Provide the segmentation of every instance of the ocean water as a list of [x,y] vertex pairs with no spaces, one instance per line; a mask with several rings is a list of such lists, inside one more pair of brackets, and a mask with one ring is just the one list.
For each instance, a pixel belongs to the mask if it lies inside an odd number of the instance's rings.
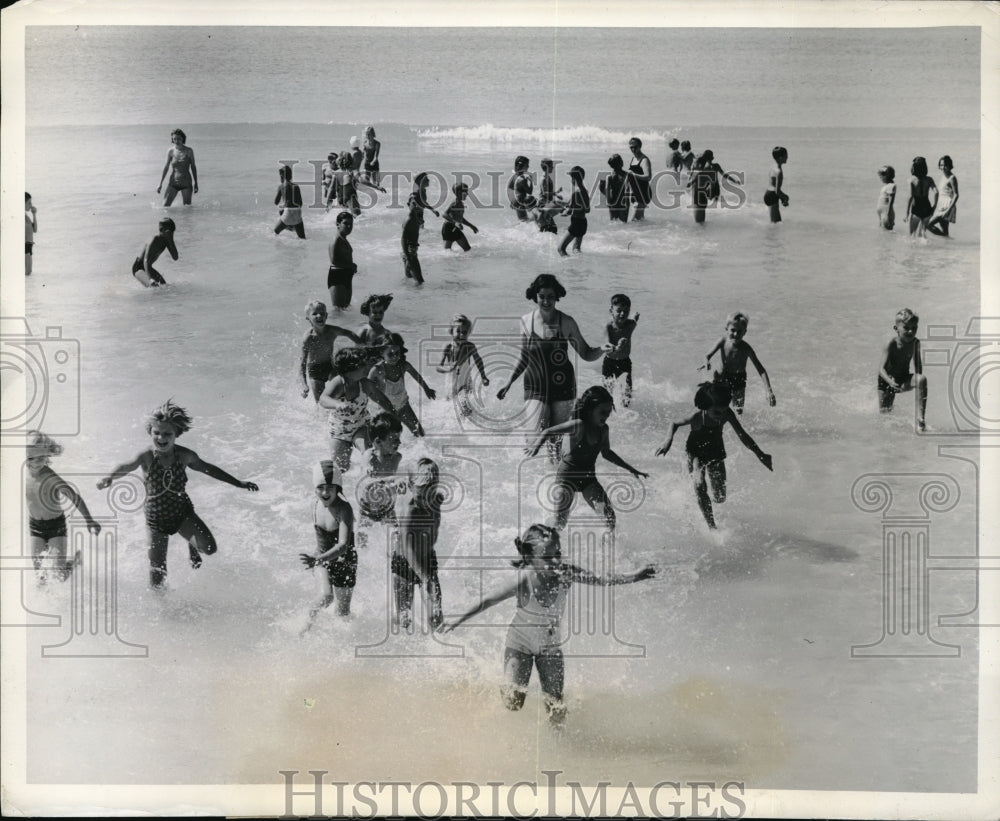
[[[174,539],[169,593],[148,593],[142,513],[117,520],[119,635],[150,647],[149,659],[51,661],[29,652],[28,780],[58,783],[274,783],[279,769],[328,767],[344,779],[462,777],[514,781],[553,766],[580,779],[741,778],[751,788],[956,791],[975,787],[977,647],[967,631],[942,629],[964,651],[961,659],[850,659],[850,646],[876,640],[880,629],[882,552],[879,520],[852,503],[852,486],[865,473],[963,472],[937,455],[938,438],[915,435],[909,395],[888,418],[877,414],[874,376],[897,309],[908,305],[928,325],[964,328],[979,314],[980,155],[976,50],[953,51],[969,30],[800,32],[438,30],[420,32],[419,61],[408,63],[408,32],[308,30],[43,28],[28,31],[27,187],[40,214],[33,275],[26,283],[26,316],[32,329],[55,325],[79,344],[81,429],[54,465],[100,505],[93,481],[146,446],[144,415],[169,397],[191,410],[196,424],[181,442],[262,491],[252,496],[192,473],[188,491],[221,547],[194,573]],[[326,613],[305,640],[296,636],[316,591],[296,555],[313,547],[311,465],[327,455],[325,419],[299,392],[296,369],[307,301],[322,299],[336,212],[305,209],[306,241],[272,234],[278,163],[288,162],[308,202],[316,166],[369,123],[378,129],[384,173],[397,172],[398,186],[367,205],[351,236],[357,268],[353,307],[329,321],[359,327],[358,305],[367,293],[394,293],[384,324],[405,336],[411,361],[440,392],[440,336],[458,310],[473,318],[492,384],[481,395],[482,415],[505,421],[517,416],[520,386],[499,402],[532,278],[553,272],[569,291],[558,307],[575,317],[588,343],[600,344],[612,293],[627,292],[641,317],[633,344],[636,397],[609,420],[613,450],[651,476],[638,488],[605,463],[621,509],[615,555],[618,570],[657,563],[657,580],[614,590],[614,634],[583,628],[566,666],[571,722],[561,738],[541,732],[535,684],[522,714],[506,715],[496,695],[508,605],[437,643],[427,636],[387,637],[387,575],[380,530],[362,556],[350,623]],[[511,576],[503,567],[519,529],[543,516],[545,462],[521,456],[522,437],[462,425],[446,400],[429,401],[410,382],[409,395],[430,435],[421,443],[404,433],[403,454],[437,458],[453,495],[438,543],[446,612],[457,613]],[[645,223],[613,224],[596,201],[581,254],[561,259],[555,238],[518,223],[501,196],[515,154],[559,159],[558,184],[570,189],[565,170],[579,163],[591,185],[637,133],[656,171],[664,170],[669,137],[688,139],[745,179],[741,195],[697,226],[678,188],[664,177]],[[729,499],[717,508],[718,535],[705,531],[685,469],[682,433],[666,459],[653,456],[671,423],[691,413],[701,364],[735,309],[750,314],[748,340],[766,367],[778,401],[769,409],[757,374],[749,373],[744,427],[775,460],[771,474],[727,432]],[[876,227],[877,167],[892,163],[903,188],[912,156],[953,157],[962,193],[953,240],[911,241],[900,219],[891,234]],[[470,253],[443,249],[437,219],[428,212],[420,249],[426,284],[419,289],[404,278],[398,248],[409,176],[432,172],[431,200],[459,175],[475,180]],[[163,208],[155,192],[173,128],[181,126],[196,154],[200,188],[192,207]],[[166,214],[176,221],[180,259],[157,264],[171,287],[142,290],[129,274],[132,259]],[[940,551],[971,551],[975,499],[966,494],[935,534]],[[785,222],[771,227],[762,198],[774,144],[787,146]],[[656,47],[684,62],[712,47],[721,55],[703,84],[677,83],[679,73],[647,55]],[[964,613],[975,597],[967,576],[938,574],[935,613]],[[931,432],[957,434],[944,373],[929,366]],[[326,77],[307,69],[314,54],[340,48],[366,57],[338,62]],[[969,81],[947,94],[920,80],[945,64]],[[68,607],[66,589],[25,593],[37,613]],[[600,380],[599,362],[577,366],[580,390]],[[871,88],[871,53],[878,53],[884,85]],[[627,82],[635,52],[643,53],[641,82]],[[956,741],[946,756],[935,743],[944,726]],[[506,72],[512,53],[527,62],[517,74]]]

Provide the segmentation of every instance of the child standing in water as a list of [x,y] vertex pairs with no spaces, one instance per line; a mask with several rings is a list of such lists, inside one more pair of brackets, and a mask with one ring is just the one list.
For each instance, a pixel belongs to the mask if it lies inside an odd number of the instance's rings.
[[152,446],[142,451],[131,461],[118,466],[96,485],[100,490],[108,487],[117,479],[138,468],[142,469],[146,489],[145,514],[149,546],[150,586],[161,589],[167,578],[167,549],[170,535],[179,534],[188,541],[190,562],[195,570],[202,565],[201,555],[214,555],[218,549],[215,538],[207,526],[195,512],[192,503],[185,490],[188,468],[206,474],[212,478],[252,492],[259,491],[256,484],[239,480],[212,464],[204,461],[192,450],[176,444],[177,437],[190,429],[192,420],[185,410],[169,400],[148,415],[145,428],[152,441]]
[[[892,411],[896,394],[915,389],[917,393],[917,426],[922,432],[925,428],[925,413],[927,398],[927,379],[922,373],[922,361],[920,343],[916,337],[919,319],[910,309],[904,308],[896,313],[894,328],[896,335],[884,346],[877,384],[880,410],[884,413]],[[909,372],[911,359],[913,364],[913,373]]]
[[[938,195],[937,187],[928,175],[927,163],[925,157],[915,157],[911,166],[910,192],[906,212],[911,237],[924,238],[928,221],[935,211]],[[931,191],[935,193],[932,201],[931,197]]]
[[343,211],[338,214],[336,221],[338,235],[328,249],[330,261],[327,283],[333,307],[339,311],[350,307],[353,289],[353,278],[357,271],[357,266],[353,261],[353,249],[347,238],[353,230],[353,216],[347,211]]
[[540,186],[540,195],[536,217],[538,228],[541,232],[557,233],[557,227],[554,217],[555,213],[562,210],[566,205],[559,196],[562,188],[556,189],[554,178],[554,168],[555,164],[553,160],[546,158],[541,161],[540,166],[543,174]]
[[605,388],[613,395],[615,385],[622,376],[621,405],[626,408],[630,405],[632,393],[632,362],[630,358],[631,339],[639,318],[638,312],[634,319],[629,318],[631,303],[630,298],[624,294],[614,294],[611,299],[611,321],[606,326],[607,341],[614,348],[605,355],[602,364],[602,375]]
[[733,406],[737,414],[743,414],[746,382],[746,364],[748,359],[753,363],[764,383],[769,405],[776,406],[776,400],[766,371],[750,345],[744,341],[748,326],[748,316],[742,312],[735,312],[727,317],[725,328],[727,333],[706,356],[705,370],[711,370],[711,361],[714,354],[719,351],[722,362],[722,370],[716,374],[716,379],[720,380],[728,386],[732,394]]
[[432,629],[438,628],[443,620],[441,587],[438,575],[438,563],[435,548],[439,533],[443,495],[439,488],[439,467],[432,459],[422,457],[408,473],[405,492],[397,497],[395,514],[397,526],[392,535],[393,546],[390,561],[394,590],[394,621],[401,629],[408,630],[412,627],[412,610],[415,587],[420,584],[429,613],[429,624]]
[[624,162],[620,154],[613,154],[607,161],[612,173],[605,179],[599,180],[599,189],[607,201],[610,221],[620,221],[624,223],[628,221],[628,215],[631,201],[629,196],[628,177],[624,170]]
[[306,239],[305,234],[302,213],[303,202],[300,187],[292,182],[292,169],[286,165],[282,165],[279,169],[279,186],[273,202],[279,207],[279,220],[274,229],[274,234],[279,234],[287,228],[293,228],[299,238]]
[[453,341],[445,346],[437,371],[448,374],[448,389],[447,396],[455,402],[461,415],[466,417],[471,415],[473,409],[470,398],[472,391],[472,363],[476,365],[484,386],[489,386],[489,380],[486,375],[484,364],[476,346],[468,339],[473,324],[465,314],[457,314],[453,317],[449,332]]
[[86,504],[73,487],[50,468],[51,458],[62,453],[63,447],[41,431],[30,431],[26,451],[27,478],[24,484],[29,521],[31,556],[40,586],[47,581],[47,576],[42,570],[43,558],[50,558],[58,581],[63,581],[68,578],[77,562],[77,557],[67,557],[67,527],[63,504],[65,500],[71,502],[85,519],[89,532],[96,535],[101,532],[101,525],[93,519]]
[[563,214],[571,216],[565,237],[559,247],[558,251],[561,256],[568,256],[566,249],[572,241],[575,252],[581,251],[582,238],[586,234],[588,225],[586,215],[590,209],[590,198],[583,183],[585,171],[579,166],[574,166],[569,172],[572,185],[572,192],[570,200]]
[[318,402],[327,382],[333,375],[333,366],[334,344],[338,336],[345,336],[357,345],[361,341],[355,333],[335,325],[328,325],[326,321],[328,316],[325,304],[319,301],[312,301],[305,308],[305,314],[310,326],[302,342],[300,369],[303,383],[302,396],[307,397],[311,389],[315,401]]
[[444,222],[441,233],[445,249],[449,250],[455,242],[465,253],[470,249],[470,245],[464,234],[462,226],[468,226],[474,233],[478,233],[478,228],[465,218],[465,208],[464,200],[468,193],[468,185],[464,183],[457,183],[451,187],[456,199],[446,210],[443,216]]
[[165,218],[158,223],[158,233],[147,243],[143,247],[133,263],[132,272],[133,276],[146,287],[156,287],[167,284],[161,274],[152,265],[159,258],[165,249],[176,262],[179,256],[174,240],[175,223],[170,218]]
[[387,333],[375,341],[374,345],[380,349],[381,359],[371,369],[367,378],[391,401],[394,413],[409,430],[417,437],[424,436],[424,430],[409,402],[405,384],[405,377],[408,373],[423,389],[427,398],[432,400],[436,398],[436,392],[428,385],[420,374],[406,359],[407,349],[401,336],[397,333]]
[[37,216],[37,208],[33,206],[30,193],[25,192],[25,275],[31,275],[32,271],[32,263],[34,239],[34,234],[38,231]]
[[770,172],[768,189],[765,195],[765,203],[769,206],[771,223],[777,223],[781,221],[780,206],[788,207],[789,197],[782,191],[783,177],[783,165],[788,161],[788,152],[784,147],[778,146],[773,149],[772,156],[775,161],[775,166]]
[[[656,455],[664,455],[669,451],[676,431],[681,427],[690,425],[691,429],[685,446],[689,473],[693,475],[697,502],[710,529],[716,528],[712,504],[712,498],[718,505],[726,500],[726,476],[725,461],[726,455],[723,439],[723,427],[728,422],[746,448],[752,451],[768,470],[773,470],[771,456],[763,452],[741,426],[736,415],[729,406],[732,396],[729,388],[725,383],[703,383],[695,396],[696,413],[680,422],[671,423],[671,428],[667,440],[656,450]],[[710,483],[712,494],[710,499],[708,489]]]
[[614,531],[616,524],[616,514],[610,500],[595,474],[597,455],[637,477],[647,478],[648,474],[636,469],[611,450],[607,421],[614,409],[612,395],[602,386],[592,386],[575,402],[572,419],[542,430],[534,443],[524,451],[530,457],[535,456],[545,441],[552,436],[565,434],[566,440],[558,466],[555,481],[559,489],[556,494],[557,506],[552,518],[552,525],[560,530],[566,525],[568,514],[577,493],[581,493],[591,508],[604,517],[610,531]]
[[656,568],[650,564],[635,573],[598,576],[575,565],[562,562],[559,532],[542,524],[533,524],[515,542],[520,558],[515,564],[519,571],[517,581],[494,594],[484,598],[475,606],[442,626],[443,632],[450,632],[473,616],[510,598],[517,596],[517,607],[508,631],[504,653],[504,685],[500,688],[504,707],[512,711],[520,710],[524,703],[533,668],[537,668],[547,714],[552,725],[561,725],[566,715],[563,693],[565,670],[561,645],[564,641],[561,625],[569,590],[574,582],[603,586],[635,583],[655,576]]
[[683,154],[679,149],[681,144],[675,137],[669,141],[668,146],[672,152],[667,161],[667,168],[677,175],[677,180],[679,183],[679,172],[684,168]]
[[362,315],[367,317],[368,321],[357,330],[358,344],[371,346],[375,344],[376,340],[391,332],[382,323],[385,314],[393,299],[393,294],[370,294],[361,305],[359,310]]
[[370,125],[364,129],[363,160],[363,164],[365,180],[376,187],[380,184],[380,166],[379,159],[381,144],[375,135],[375,129]]
[[894,205],[896,193],[895,173],[893,166],[881,166],[877,173],[883,186],[880,190],[877,205],[877,216],[881,227],[886,230],[893,231],[895,218]]
[[408,215],[403,225],[401,241],[402,257],[406,278],[412,278],[418,285],[424,282],[421,266],[418,258],[419,234],[424,225],[424,211],[429,208],[436,217],[441,215],[427,203],[426,192],[429,181],[428,175],[424,172],[420,172],[415,177],[413,182],[414,190],[410,195],[407,203]]
[[953,172],[953,165],[951,157],[947,155],[940,158],[938,166],[942,173],[940,189],[940,196],[937,203],[935,214],[927,225],[927,229],[937,236],[949,237],[949,223],[956,222],[956,207],[959,196],[958,182],[957,177]]
[[349,617],[351,600],[356,581],[358,558],[354,542],[354,516],[352,508],[342,494],[342,478],[333,463],[327,460],[316,464],[313,469],[313,481],[316,498],[314,502],[313,521],[317,547],[315,553],[300,553],[300,560],[310,571],[319,565],[321,569],[321,597],[309,611],[308,620],[300,635],[311,628],[319,612],[336,601],[338,617]]

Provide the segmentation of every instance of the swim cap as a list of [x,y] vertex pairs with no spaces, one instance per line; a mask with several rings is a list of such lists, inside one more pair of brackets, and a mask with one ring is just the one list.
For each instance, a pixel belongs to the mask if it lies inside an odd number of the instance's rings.
[[324,460],[314,465],[313,470],[313,482],[314,486],[318,487],[322,485],[334,485],[338,487],[342,487],[342,477],[339,470],[331,460]]
[[359,147],[360,142],[358,136],[352,136],[350,140],[350,146],[353,148]]

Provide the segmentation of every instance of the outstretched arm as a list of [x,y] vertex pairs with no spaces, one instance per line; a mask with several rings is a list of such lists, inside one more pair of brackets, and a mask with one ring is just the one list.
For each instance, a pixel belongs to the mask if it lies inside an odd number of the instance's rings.
[[613,347],[609,342],[599,347],[591,347],[584,339],[576,321],[571,317],[565,314],[561,314],[565,322],[566,336],[578,355],[586,361],[593,361],[612,351]]
[[120,464],[107,476],[98,481],[97,486],[98,489],[104,489],[108,487],[117,479],[128,474],[145,463],[148,458],[150,452],[146,450],[137,455],[132,461]]
[[436,391],[429,386],[418,371],[414,368],[410,362],[406,361],[404,365],[406,371],[422,387],[428,398],[432,400],[436,398]]
[[725,338],[721,338],[714,347],[710,350],[706,356],[706,364],[699,369],[711,370],[711,360],[714,354],[721,351],[725,343]]
[[605,431],[601,447],[601,455],[609,462],[629,472],[634,476],[639,477],[648,478],[648,473],[643,472],[636,469],[622,458],[610,448],[609,434]]
[[60,478],[60,484],[58,487],[58,491],[71,501],[80,512],[87,523],[88,530],[95,534],[101,533],[101,525],[94,520],[86,504],[82,498],[72,486]]
[[734,431],[745,447],[752,451],[766,468],[773,471],[772,462],[772,457],[762,451],[753,439],[745,430],[740,423],[732,408],[727,409],[726,421],[732,425]]
[[187,466],[194,470],[205,474],[216,480],[230,484],[239,488],[248,490],[254,492],[258,491],[258,486],[251,482],[244,482],[234,477],[214,464],[204,461],[193,451],[185,449],[188,455],[186,462]]
[[480,374],[483,385],[488,386],[489,384],[489,380],[486,375],[484,363],[479,353],[477,348],[472,348],[472,358]]
[[456,618],[443,623],[439,629],[443,632],[449,632],[466,621],[470,618],[485,610],[490,608],[503,601],[514,596],[517,592],[518,584],[515,583],[492,595],[485,597],[475,606]]
[[574,565],[564,564],[564,568],[567,570],[569,578],[573,581],[596,586],[607,586],[636,583],[645,579],[654,577],[656,573],[655,565],[649,564],[634,573],[599,576]]
[[526,447],[524,452],[527,456],[532,457],[536,455],[545,441],[550,437],[576,431],[582,424],[581,420],[572,419],[544,429],[537,436],[535,440],[530,446]]

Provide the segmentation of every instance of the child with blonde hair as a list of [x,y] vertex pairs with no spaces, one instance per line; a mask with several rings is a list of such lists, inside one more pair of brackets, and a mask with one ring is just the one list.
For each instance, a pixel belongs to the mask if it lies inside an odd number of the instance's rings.
[[483,386],[489,386],[489,380],[486,375],[485,366],[476,346],[468,338],[472,328],[471,320],[464,314],[455,314],[449,329],[452,341],[445,346],[437,371],[447,374],[448,382],[447,396],[455,402],[462,416],[470,416],[473,410],[470,397],[473,389],[472,363],[477,367]]
[[776,400],[767,373],[753,349],[744,339],[747,332],[749,319],[747,313],[735,312],[726,317],[726,334],[707,355],[704,370],[711,370],[711,359],[716,352],[720,353],[722,369],[716,373],[716,378],[727,384],[731,392],[733,406],[737,414],[743,414],[746,382],[746,366],[748,359],[752,362],[764,382],[769,405],[776,406]]

